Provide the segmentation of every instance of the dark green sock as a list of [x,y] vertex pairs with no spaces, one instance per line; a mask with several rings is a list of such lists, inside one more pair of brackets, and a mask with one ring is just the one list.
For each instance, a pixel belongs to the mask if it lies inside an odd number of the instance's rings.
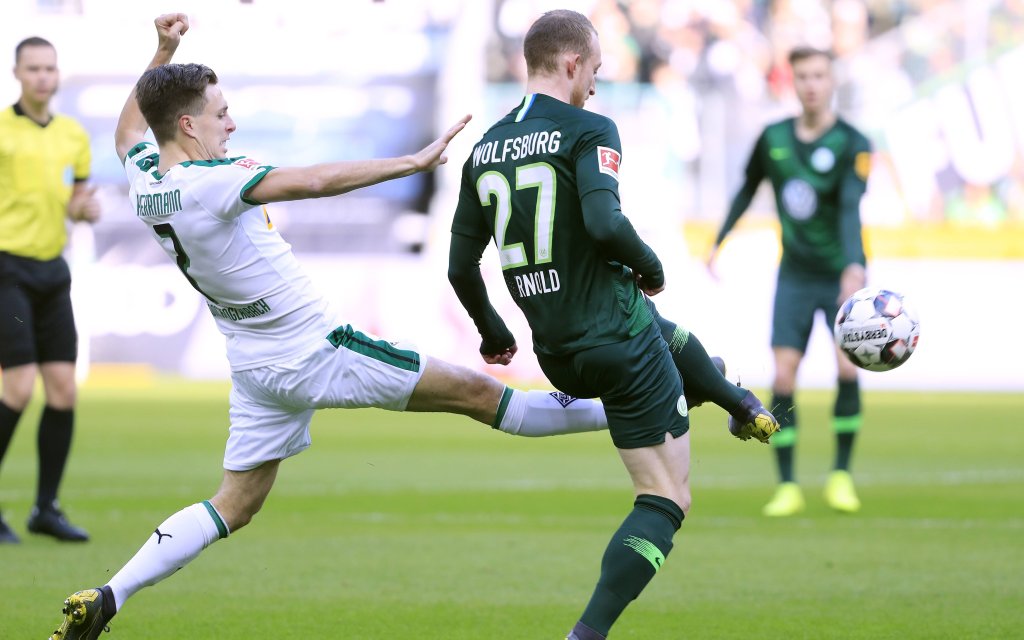
[[834,409],[833,427],[836,435],[836,454],[834,469],[848,471],[854,443],[861,426],[861,406],[859,386],[858,380],[846,381],[840,379]]
[[794,468],[794,454],[797,435],[797,420],[793,396],[774,393],[772,400],[772,411],[780,425],[779,431],[771,437],[771,441],[776,458],[780,478],[780,482],[793,482],[795,477]]
[[659,316],[659,327],[668,345],[673,361],[683,380],[683,388],[690,407],[710,401],[729,412],[736,410],[746,394],[746,390],[731,383],[720,372],[697,337],[685,329]]
[[63,475],[70,450],[74,418],[74,410],[60,410],[46,405],[41,415],[37,439],[39,463],[36,505],[41,508],[50,506],[56,501],[59,486]]
[[663,497],[645,494],[637,497],[633,509],[613,536],[602,558],[600,577],[594,592],[580,620],[585,626],[606,637],[611,627],[632,600],[636,599],[661,566],[672,547],[672,538],[686,516],[675,502]]

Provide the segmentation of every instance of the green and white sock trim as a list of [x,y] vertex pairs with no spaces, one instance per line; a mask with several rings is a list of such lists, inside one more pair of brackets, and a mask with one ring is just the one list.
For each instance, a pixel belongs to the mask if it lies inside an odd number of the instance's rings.
[[492,425],[492,429],[500,429],[513,396],[515,390],[513,388],[506,386],[503,391],[497,410],[495,419]]
[[219,539],[223,539],[229,536],[230,531],[225,521],[210,501],[206,500],[201,503],[205,508],[214,522],[217,528]]

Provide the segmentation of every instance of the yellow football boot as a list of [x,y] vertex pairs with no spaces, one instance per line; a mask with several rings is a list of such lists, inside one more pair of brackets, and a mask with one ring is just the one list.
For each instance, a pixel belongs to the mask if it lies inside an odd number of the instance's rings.
[[742,440],[753,438],[763,443],[768,443],[770,438],[780,427],[776,418],[764,406],[752,392],[748,391],[740,405],[728,418],[728,429],[732,435]]
[[825,487],[824,496],[829,506],[834,510],[845,513],[854,513],[860,510],[861,504],[856,492],[851,475],[846,470],[834,470],[828,477]]
[[96,640],[102,631],[110,631],[106,624],[109,619],[103,610],[104,598],[110,596],[104,594],[103,589],[88,589],[71,594],[64,602],[64,607],[62,611],[65,617],[58,629],[50,636],[50,640]]
[[770,501],[763,507],[762,511],[763,515],[770,517],[785,517],[794,515],[803,511],[805,507],[805,501],[800,487],[794,482],[783,482],[778,486],[774,495]]

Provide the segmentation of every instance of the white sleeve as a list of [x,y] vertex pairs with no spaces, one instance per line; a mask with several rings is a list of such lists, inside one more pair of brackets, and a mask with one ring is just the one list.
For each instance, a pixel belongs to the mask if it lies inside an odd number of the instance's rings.
[[246,193],[268,174],[275,167],[263,164],[245,156],[211,161],[201,161],[190,163],[205,167],[202,179],[193,190],[193,194],[210,214],[217,218],[226,220],[234,218],[251,208],[265,204],[247,197]]
[[149,173],[155,170],[159,164],[159,153],[156,145],[146,140],[135,145],[128,152],[123,160],[123,165],[130,185],[134,183],[136,178],[142,173]]

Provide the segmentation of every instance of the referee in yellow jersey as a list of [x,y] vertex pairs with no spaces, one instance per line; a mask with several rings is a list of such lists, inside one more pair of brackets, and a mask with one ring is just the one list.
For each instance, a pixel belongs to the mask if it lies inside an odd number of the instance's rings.
[[[46,403],[40,420],[37,438],[39,466],[36,502],[26,524],[29,531],[65,541],[87,541],[88,533],[68,522],[58,505],[57,494],[71,445],[76,397],[75,368],[77,337],[70,297],[70,269],[61,255],[67,240],[66,220],[95,222],[100,212],[93,188],[86,185],[91,161],[88,135],[80,124],[68,117],[51,113],[50,102],[58,88],[57,53],[51,42],[34,36],[19,43],[15,50],[14,76],[22,85],[18,103],[0,112],[0,371],[2,375],[2,396],[0,400],[0,466],[16,426],[31,397],[38,372],[42,377]],[[16,543],[20,540],[0,515],[0,543]]]

